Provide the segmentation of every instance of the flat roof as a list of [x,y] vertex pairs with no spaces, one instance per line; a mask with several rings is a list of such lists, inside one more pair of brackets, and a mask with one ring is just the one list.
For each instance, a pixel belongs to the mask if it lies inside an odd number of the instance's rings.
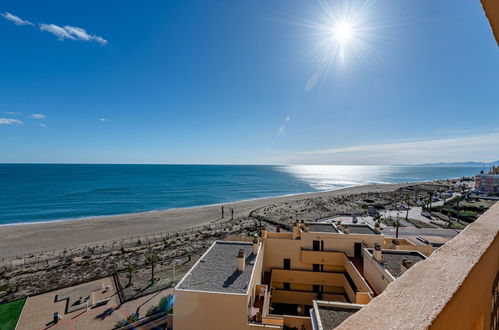
[[[381,233],[375,230],[371,227],[367,225],[359,224],[349,224],[350,232],[350,233],[355,234],[371,234],[380,235]],[[344,230],[344,225],[343,227],[343,232]]]
[[335,226],[334,226],[330,223],[309,223],[307,224],[309,227],[311,232],[329,232],[338,233],[338,231]]
[[[177,286],[176,289],[226,293],[245,294],[247,291],[255,261],[256,255],[252,253],[252,242],[247,242],[216,241],[210,248],[186,275]],[[241,248],[245,253],[245,267],[242,272],[237,269],[238,252]]]
[[[420,253],[416,251],[392,250],[382,250],[382,265],[396,278],[402,275],[401,266],[403,259],[405,259],[413,264],[426,259],[426,257]],[[368,249],[371,254],[373,253],[372,249]]]
[[361,307],[355,304],[349,304],[345,303],[341,304],[337,303],[332,304],[330,303],[317,302],[316,304],[319,316],[322,329],[326,330],[333,329],[337,327],[344,321],[349,317],[359,311]]

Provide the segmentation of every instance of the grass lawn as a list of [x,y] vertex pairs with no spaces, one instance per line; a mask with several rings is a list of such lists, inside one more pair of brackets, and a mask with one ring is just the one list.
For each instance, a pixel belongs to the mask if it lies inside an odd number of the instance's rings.
[[5,303],[0,305],[0,330],[13,330],[17,323],[18,319],[20,315],[26,299],[25,298]]

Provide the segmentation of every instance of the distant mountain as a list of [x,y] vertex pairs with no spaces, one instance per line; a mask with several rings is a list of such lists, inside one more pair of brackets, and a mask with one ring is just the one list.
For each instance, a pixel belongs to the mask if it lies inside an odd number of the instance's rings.
[[486,167],[499,166],[499,159],[498,161],[490,162],[476,162],[472,161],[468,162],[444,162],[434,163],[418,164],[414,166],[465,166],[482,167]]

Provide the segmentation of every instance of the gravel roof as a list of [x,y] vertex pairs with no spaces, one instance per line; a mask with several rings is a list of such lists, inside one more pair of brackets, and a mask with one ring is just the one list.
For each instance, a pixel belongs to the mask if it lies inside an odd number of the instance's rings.
[[370,227],[366,225],[349,225],[350,231],[350,233],[355,234],[375,234],[379,235],[380,233],[374,230]]
[[[401,268],[402,260],[405,259],[413,264],[413,265],[418,262],[427,259],[419,253],[414,251],[392,250],[382,250],[382,264],[388,271],[391,274],[397,279],[401,274]],[[369,253],[373,256],[373,249],[368,249]]]
[[[248,242],[239,242],[217,241],[190,271],[176,288],[181,289],[216,292],[245,294],[249,284],[256,257],[252,252],[252,243]],[[238,271],[237,266],[237,257],[240,249],[244,250],[246,255],[244,272]]]
[[401,268],[402,260],[405,259],[413,263],[413,265],[418,262],[426,259],[420,254],[416,252],[406,252],[402,253],[393,251],[386,252],[388,251],[382,250],[382,256],[383,264],[388,271],[396,278],[401,275]]
[[328,223],[311,223],[307,225],[310,227],[310,231],[313,232],[332,232],[336,233],[338,232],[334,226],[332,224]]
[[318,305],[318,310],[321,322],[323,329],[328,330],[336,328],[338,326],[345,320],[350,316],[357,312],[360,309],[344,308],[333,306]]

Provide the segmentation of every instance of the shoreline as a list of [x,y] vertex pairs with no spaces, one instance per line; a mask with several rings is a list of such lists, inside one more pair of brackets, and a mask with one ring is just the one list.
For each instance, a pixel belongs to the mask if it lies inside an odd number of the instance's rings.
[[[351,194],[375,192],[389,192],[407,186],[418,184],[429,184],[446,181],[451,179],[430,181],[389,184],[376,184],[353,186],[322,192],[289,195],[191,207],[109,216],[103,216],[70,220],[58,220],[40,223],[18,224],[0,226],[0,258],[7,258],[45,251],[62,250],[76,246],[87,245],[109,241],[115,241],[133,236],[150,235],[165,232],[175,232],[202,225],[224,221],[230,219],[230,209],[234,209],[234,219],[247,218],[252,211],[269,205],[313,198],[328,197],[334,197]],[[224,220],[221,217],[220,205],[226,207]]]
[[[43,224],[50,223],[63,222],[87,220],[92,220],[102,218],[110,217],[114,217],[145,214],[149,213],[162,212],[176,210],[191,209],[205,207],[210,207],[226,205],[234,203],[258,201],[259,200],[265,200],[275,198],[280,198],[301,195],[305,195],[319,193],[324,193],[336,191],[336,190],[352,188],[352,187],[365,186],[363,185],[352,185],[330,190],[322,191],[310,192],[296,193],[273,196],[261,197],[232,201],[217,203],[201,205],[168,208],[128,213],[123,213],[104,215],[100,215],[86,216],[75,218],[65,218],[59,219],[38,221],[28,222],[24,222],[0,224],[0,228],[3,227],[18,226],[22,225],[25,226],[37,224]],[[389,183],[375,183],[378,184],[391,184]]]

